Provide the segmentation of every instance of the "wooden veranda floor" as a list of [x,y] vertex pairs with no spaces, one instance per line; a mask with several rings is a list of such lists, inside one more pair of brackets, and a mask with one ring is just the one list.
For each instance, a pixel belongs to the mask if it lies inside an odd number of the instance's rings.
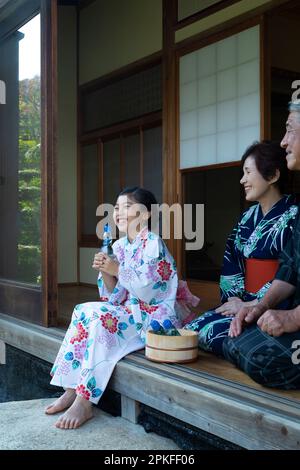
[[[199,350],[199,357],[198,361],[191,363],[177,366],[178,370],[186,370],[206,373],[222,379],[227,380],[233,383],[245,385],[257,390],[264,391],[272,395],[286,397],[295,399],[300,402],[300,391],[283,391],[265,388],[256,383],[244,373],[228,362],[211,354]],[[98,300],[98,291],[96,287],[82,286],[68,286],[59,288],[59,326],[66,327],[69,323],[74,306],[79,303]],[[139,354],[144,355],[144,350]]]

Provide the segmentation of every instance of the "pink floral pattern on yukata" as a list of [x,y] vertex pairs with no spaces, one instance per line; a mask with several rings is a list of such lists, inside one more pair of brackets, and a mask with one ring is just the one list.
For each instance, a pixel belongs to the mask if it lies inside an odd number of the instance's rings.
[[140,308],[141,310],[147,312],[145,313],[151,314],[156,311],[159,307],[154,305],[151,306],[142,301],[139,301]]
[[82,323],[78,322],[76,326],[77,330],[77,335],[76,333],[70,341],[72,345],[73,344],[76,342],[80,342],[87,338],[88,337],[88,333],[83,326]]
[[125,255],[124,248],[119,245],[116,249],[115,253],[118,259],[118,262],[121,264],[123,264],[125,260]]
[[128,282],[134,281],[136,277],[136,275],[132,269],[128,268],[129,269],[123,268],[120,272],[120,276],[123,281]]
[[81,396],[87,400],[89,400],[91,393],[86,388],[83,384],[80,384],[80,385],[76,387],[76,394],[80,395]]
[[64,360],[62,360],[57,370],[57,375],[68,375],[71,369],[71,364],[68,362]]
[[145,274],[145,275],[147,279],[155,282],[159,280],[159,277],[157,273],[157,265],[156,263],[154,264],[150,264],[148,265],[148,269]]
[[101,321],[104,328],[108,330],[111,334],[116,333],[118,328],[117,329],[118,321],[116,317],[115,317],[110,313],[106,313],[105,315],[101,315],[100,318]]
[[168,281],[170,278],[172,273],[171,264],[164,260],[163,260],[158,263],[158,267],[157,271],[160,275],[163,281]]
[[74,345],[74,354],[76,359],[81,360],[85,357],[84,356],[87,346],[87,341],[85,340],[80,343]]
[[112,347],[116,346],[117,342],[114,334],[110,333],[109,331],[105,329],[98,337],[98,342],[104,345],[107,349],[111,349]]

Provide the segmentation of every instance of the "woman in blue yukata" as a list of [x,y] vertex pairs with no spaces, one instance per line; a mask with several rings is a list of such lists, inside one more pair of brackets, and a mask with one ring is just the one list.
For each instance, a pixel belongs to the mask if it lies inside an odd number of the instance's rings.
[[224,340],[228,335],[230,324],[232,319],[242,307],[256,304],[265,294],[269,288],[277,270],[279,255],[291,235],[298,207],[293,196],[282,194],[283,185],[287,178],[287,169],[285,151],[280,148],[279,144],[265,141],[261,143],[255,143],[247,149],[242,158],[243,176],[240,182],[244,187],[246,201],[251,202],[259,202],[250,207],[242,216],[227,240],[220,280],[221,306],[200,316],[184,327],[199,332],[199,348],[223,356],[222,346]]
[[[75,429],[92,417],[92,404],[97,404],[105,389],[117,362],[126,355],[144,347],[145,335],[151,320],[156,319],[161,322],[168,318],[177,327],[181,326],[175,312],[175,305],[178,281],[175,263],[165,244],[159,236],[149,230],[151,218],[151,204],[158,204],[153,194],[145,189],[136,187],[128,188],[119,194],[114,211],[114,220],[120,231],[128,234],[113,244],[114,258],[102,253],[96,253],[92,267],[99,271],[98,283],[100,298],[100,302],[91,302],[78,305],[74,309],[71,322],[59,351],[51,372],[52,377],[51,384],[63,387],[66,392],[45,410],[48,415],[68,409],[57,421],[56,427],[63,429]],[[141,211],[137,218],[137,209]]]

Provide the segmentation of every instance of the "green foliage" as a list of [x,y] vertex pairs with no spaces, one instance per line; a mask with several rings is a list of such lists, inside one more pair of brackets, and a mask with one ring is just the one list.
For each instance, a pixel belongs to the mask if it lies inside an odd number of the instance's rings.
[[26,141],[31,140],[36,142],[40,142],[40,113],[41,109],[40,104],[40,77],[38,76],[31,79],[26,79],[19,82],[19,111],[20,115],[19,122],[19,136],[22,141]]
[[40,247],[31,245],[26,246],[24,245],[18,244],[18,257],[19,269],[18,273],[22,281],[33,282],[36,284],[40,282],[40,275],[37,275],[37,273],[40,273],[40,264],[41,252]]
[[40,77],[35,77],[32,79],[27,79],[20,82],[19,109],[19,223],[18,258],[18,276],[20,280],[36,284],[41,283],[41,249],[40,228],[41,184],[41,177],[40,164],[41,160],[40,145]]

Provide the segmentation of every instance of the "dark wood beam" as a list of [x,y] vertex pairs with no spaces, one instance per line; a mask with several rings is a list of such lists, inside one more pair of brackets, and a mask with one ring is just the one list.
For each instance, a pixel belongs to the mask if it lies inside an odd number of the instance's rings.
[[42,155],[41,167],[42,175],[41,195],[42,199],[41,203],[42,213],[41,235],[42,239],[42,282],[43,304],[43,326],[56,326],[58,305],[57,296],[57,40],[57,5],[55,1],[41,0],[41,23],[42,27],[41,48],[42,53],[41,70],[41,121],[42,143],[41,153]]
[[[163,0],[163,113],[162,117],[163,127],[163,202],[171,206],[178,201],[178,180],[177,143],[178,131],[177,127],[178,119],[178,99],[177,68],[175,49],[175,41],[176,5],[173,0]],[[169,249],[177,263],[178,269],[180,272],[180,256],[177,242],[171,235],[171,239],[166,241]],[[174,221],[170,220],[170,234],[174,233]]]

